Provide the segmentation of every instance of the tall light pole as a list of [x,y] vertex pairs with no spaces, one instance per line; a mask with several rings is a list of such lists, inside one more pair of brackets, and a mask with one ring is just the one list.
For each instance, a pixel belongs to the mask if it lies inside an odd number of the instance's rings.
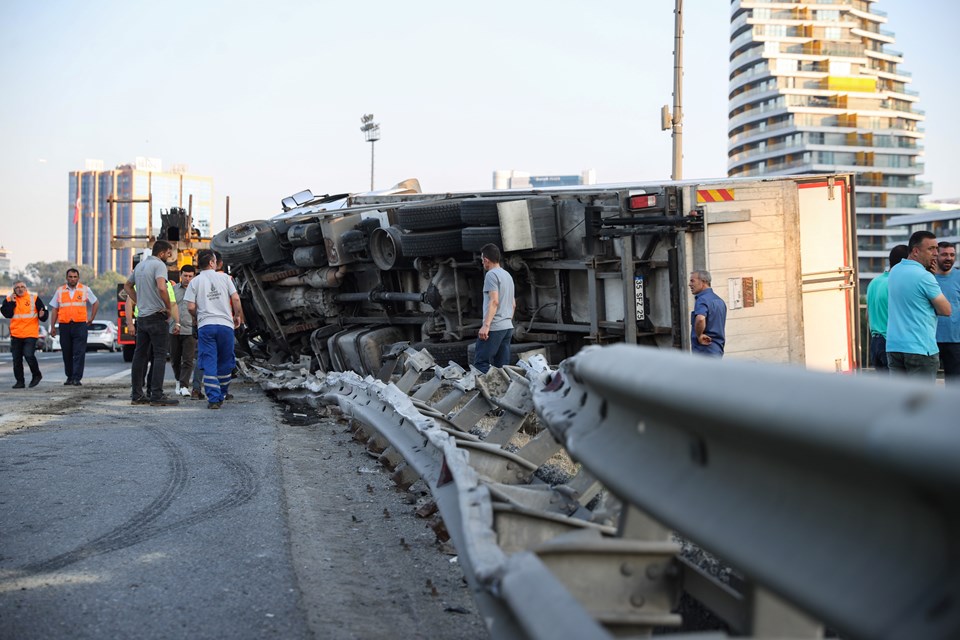
[[365,134],[365,140],[371,143],[371,157],[370,180],[370,186],[371,192],[374,188],[374,146],[376,141],[380,139],[380,124],[373,122],[374,114],[366,114],[361,117],[362,125],[360,129]]
[[682,11],[683,0],[675,0],[675,39],[674,62],[674,94],[673,110],[672,115],[667,105],[663,107],[661,113],[662,130],[672,129],[673,148],[672,159],[672,170],[671,179],[676,180],[682,179],[682,108],[681,104],[683,68],[682,63],[682,52],[683,34]]

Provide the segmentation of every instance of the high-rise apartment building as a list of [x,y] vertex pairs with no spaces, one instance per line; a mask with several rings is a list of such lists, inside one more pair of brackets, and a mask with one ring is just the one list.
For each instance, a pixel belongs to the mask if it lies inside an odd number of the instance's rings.
[[[160,214],[174,207],[192,208],[193,224],[205,238],[210,235],[213,204],[213,178],[189,174],[184,166],[176,166],[164,173],[160,159],[137,158],[135,162],[104,171],[100,161],[87,161],[84,171],[69,172],[68,203],[68,261],[90,266],[98,273],[112,270],[127,274],[132,266],[133,249],[110,249],[111,238],[155,235],[160,231],[161,219]],[[152,230],[147,234],[148,220]]]
[[10,276],[12,276],[11,252],[1,245],[0,246],[0,274]]
[[923,112],[917,109],[918,93],[907,88],[912,76],[899,68],[904,55],[889,48],[895,40],[892,32],[880,28],[888,21],[885,13],[875,8],[873,0],[835,0],[816,2],[797,0],[731,0],[728,173],[733,177],[855,171],[859,267],[861,279],[871,279],[884,270],[890,244],[903,240],[903,229],[885,226],[888,217],[922,212],[918,199],[931,189],[919,181]]

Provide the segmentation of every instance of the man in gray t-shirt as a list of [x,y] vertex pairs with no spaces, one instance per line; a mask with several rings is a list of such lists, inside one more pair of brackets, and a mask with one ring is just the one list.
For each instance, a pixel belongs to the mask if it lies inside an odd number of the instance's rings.
[[515,309],[514,282],[510,274],[500,266],[501,253],[498,247],[489,243],[481,249],[481,258],[483,266],[486,271],[483,288],[483,320],[478,335],[473,366],[483,373],[487,372],[491,366],[502,367],[510,363],[510,347],[513,330],[512,320]]
[[[159,240],[154,243],[151,255],[140,262],[126,281],[124,288],[131,303],[137,307],[136,334],[136,344],[131,371],[131,404],[149,404],[153,406],[169,406],[179,404],[176,399],[164,396],[162,387],[169,344],[169,330],[168,319],[177,316],[168,294],[166,262],[173,256],[173,246],[167,241]],[[144,392],[144,378],[148,360],[152,361],[151,370],[147,393]]]

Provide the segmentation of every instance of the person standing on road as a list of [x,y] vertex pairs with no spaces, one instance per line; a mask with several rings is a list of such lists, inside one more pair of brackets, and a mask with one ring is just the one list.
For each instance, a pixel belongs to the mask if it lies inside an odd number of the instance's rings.
[[[64,385],[82,386],[81,380],[83,376],[89,325],[95,320],[100,305],[94,292],[79,282],[79,271],[75,268],[71,268],[66,271],[66,283],[58,288],[50,302],[50,334],[52,338],[61,333],[60,343],[66,378]],[[92,306],[88,314],[88,305]]]
[[954,269],[956,258],[956,249],[953,243],[943,241],[938,244],[937,271],[935,275],[942,292],[952,307],[952,315],[939,317],[936,335],[941,367],[944,371],[945,382],[951,385],[960,384],[960,271]]
[[204,249],[198,253],[198,263],[201,272],[191,281],[184,298],[190,314],[194,316],[198,330],[198,354],[199,366],[203,371],[203,382],[209,409],[220,409],[224,400],[228,397],[232,373],[235,366],[234,341],[234,331],[241,325],[241,314],[240,299],[236,288],[229,275],[217,271],[217,256],[213,251]]
[[889,269],[871,281],[867,289],[867,310],[870,333],[870,361],[875,371],[887,373],[888,367],[886,349],[886,341],[888,317],[888,283],[889,271],[909,255],[909,248],[905,245],[897,245],[889,252]]
[[186,303],[184,299],[188,286],[196,274],[196,268],[190,264],[182,266],[180,273],[180,280],[178,284],[172,287],[178,309],[179,322],[171,321],[171,342],[170,359],[176,382],[175,393],[181,396],[190,397],[190,391],[191,377],[194,369],[197,345],[197,339],[194,335],[194,327],[193,316],[188,312]]
[[36,387],[42,378],[35,352],[39,336],[40,322],[47,320],[48,312],[43,302],[38,295],[29,293],[25,282],[19,281],[14,283],[13,294],[6,297],[0,306],[0,314],[10,319],[10,343],[15,381],[14,389],[25,388],[23,362],[25,358],[32,375],[29,387]]
[[887,338],[887,357],[890,371],[935,380],[939,366],[939,350],[937,344],[937,316],[951,316],[951,307],[932,272],[935,266],[938,254],[937,238],[930,231],[916,231],[909,239],[910,255],[890,270],[888,281],[889,292]]
[[691,273],[689,281],[689,288],[695,299],[694,309],[691,313],[691,352],[719,358],[723,357],[725,346],[725,323],[727,308],[724,302],[711,288],[712,276],[708,271],[698,270]]
[[[131,305],[137,306],[136,343],[131,371],[131,404],[149,404],[153,406],[170,406],[178,404],[179,400],[163,395],[163,382],[169,343],[169,333],[168,318],[173,318],[175,322],[179,321],[176,304],[171,301],[167,285],[167,264],[173,253],[173,246],[165,240],[158,240],[153,244],[152,255],[140,261],[123,286]],[[144,378],[148,360],[152,362],[147,392],[144,392]]]
[[486,272],[483,287],[483,319],[476,344],[474,362],[473,366],[483,373],[487,373],[491,366],[502,367],[510,363],[510,348],[514,326],[512,320],[516,307],[514,282],[512,276],[500,266],[501,256],[500,248],[493,244],[487,244],[481,248],[481,262]]

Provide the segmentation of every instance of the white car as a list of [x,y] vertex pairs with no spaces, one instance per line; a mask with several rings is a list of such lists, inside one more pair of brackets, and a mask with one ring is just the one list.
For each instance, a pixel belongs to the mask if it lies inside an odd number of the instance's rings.
[[87,350],[106,349],[112,352],[118,351],[119,347],[117,340],[118,333],[116,325],[111,321],[95,321],[88,326]]

